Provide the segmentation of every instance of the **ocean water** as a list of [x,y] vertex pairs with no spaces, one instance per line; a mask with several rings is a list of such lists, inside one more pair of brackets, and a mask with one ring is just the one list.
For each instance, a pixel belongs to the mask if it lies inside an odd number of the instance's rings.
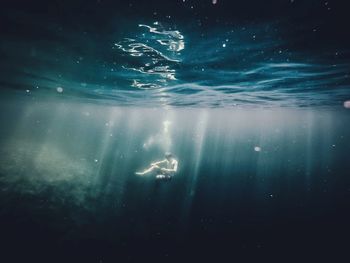
[[[229,1],[100,1],[10,2],[1,9],[0,74],[0,232],[4,262],[42,261],[49,262],[106,262],[163,261],[167,262],[226,261],[311,261],[322,259],[339,262],[347,258],[350,213],[350,153],[350,74],[349,39],[345,33],[348,20],[345,1],[278,1],[234,3]],[[164,153],[171,151],[179,163],[178,171],[170,181],[157,181],[153,175],[137,176],[135,172],[145,169],[153,162],[164,158]]]

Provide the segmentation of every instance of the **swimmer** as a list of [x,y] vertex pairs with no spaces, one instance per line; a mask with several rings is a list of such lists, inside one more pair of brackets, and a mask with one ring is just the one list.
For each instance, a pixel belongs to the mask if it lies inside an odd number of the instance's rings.
[[158,179],[171,179],[177,171],[178,167],[178,162],[173,156],[170,152],[165,154],[165,158],[164,160],[152,163],[151,164],[149,168],[141,172],[137,172],[134,174],[139,175],[143,175],[155,172],[157,180]]

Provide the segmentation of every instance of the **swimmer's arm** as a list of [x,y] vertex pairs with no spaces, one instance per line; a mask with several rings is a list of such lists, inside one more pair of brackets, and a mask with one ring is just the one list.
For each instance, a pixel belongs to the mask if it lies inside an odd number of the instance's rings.
[[173,167],[174,172],[177,172],[178,166],[178,162],[176,161],[174,165],[174,169]]
[[178,162],[175,162],[174,166],[175,167],[171,169],[163,168],[162,167],[162,171],[171,172],[177,172],[178,166]]

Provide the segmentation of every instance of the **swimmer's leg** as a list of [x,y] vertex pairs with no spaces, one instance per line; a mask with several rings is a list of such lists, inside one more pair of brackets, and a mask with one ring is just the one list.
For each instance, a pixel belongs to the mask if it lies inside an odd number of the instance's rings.
[[151,166],[151,167],[147,169],[142,172],[137,172],[134,174],[139,175],[144,175],[152,172],[156,169],[160,169],[159,168],[158,166]]

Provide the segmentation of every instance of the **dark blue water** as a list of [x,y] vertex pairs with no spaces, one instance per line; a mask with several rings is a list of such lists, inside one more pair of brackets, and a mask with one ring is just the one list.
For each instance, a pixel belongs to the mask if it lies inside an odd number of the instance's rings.
[[[347,260],[349,228],[350,182],[349,174],[350,120],[350,68],[347,1],[276,1],[210,1],[114,1],[100,0],[96,1],[14,1],[4,3],[0,11],[0,223],[2,258],[7,262],[40,261],[51,262],[119,262],[152,261],[179,262],[216,261],[285,261],[312,262],[319,259],[339,262]],[[170,150],[179,162],[179,169],[171,181],[158,181],[151,175],[141,177],[134,174],[164,156]]]
[[[344,5],[341,0],[322,3],[315,1],[274,1],[264,4],[253,1],[249,4],[234,4],[229,1],[221,1],[214,5],[209,1],[169,1],[165,3],[154,1],[147,4],[140,1],[101,1],[87,3],[79,1],[75,3],[63,2],[50,5],[41,3],[16,5],[10,5],[2,11],[2,39],[0,49],[2,56],[0,81],[2,87],[20,90],[34,96],[45,94],[54,95],[60,87],[66,96],[85,97],[118,105],[159,106],[163,105],[215,107],[229,107],[238,105],[287,106],[309,106],[342,105],[349,97],[349,45],[345,27],[347,16],[343,13]],[[256,14],[261,9],[266,12],[265,16]]]

